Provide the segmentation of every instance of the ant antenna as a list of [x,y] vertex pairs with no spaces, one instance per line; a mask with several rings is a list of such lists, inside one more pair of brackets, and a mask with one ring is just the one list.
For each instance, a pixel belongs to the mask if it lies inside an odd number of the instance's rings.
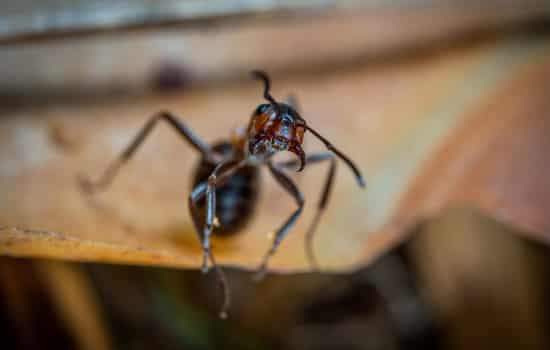
[[342,160],[343,160],[350,169],[354,174],[359,186],[363,188],[366,187],[366,183],[361,173],[358,168],[351,159],[350,159],[340,151],[336,148],[324,137],[317,132],[317,131],[306,124],[305,128],[309,131],[315,136],[331,151]]
[[277,104],[276,100],[272,97],[270,93],[271,83],[269,76],[263,71],[258,70],[254,70],[250,73],[255,79],[262,80],[264,83],[264,91],[263,95],[265,99],[272,103],[275,107]]

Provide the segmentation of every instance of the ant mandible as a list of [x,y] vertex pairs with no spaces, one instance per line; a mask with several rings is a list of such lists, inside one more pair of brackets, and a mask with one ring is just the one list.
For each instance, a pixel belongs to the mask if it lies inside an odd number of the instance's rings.
[[[106,170],[96,183],[82,178],[81,184],[88,194],[107,188],[123,164],[128,161],[149,134],[159,120],[163,120],[173,127],[190,146],[200,153],[202,158],[194,176],[194,187],[189,197],[189,210],[203,250],[202,272],[207,272],[209,259],[213,267],[217,268],[211,249],[210,238],[212,234],[226,235],[238,232],[247,222],[256,203],[259,169],[260,165],[266,165],[275,179],[294,199],[298,207],[275,233],[271,248],[266,252],[258,269],[257,276],[261,279],[266,271],[269,258],[274,255],[281,242],[295,223],[303,210],[304,198],[294,182],[283,170],[297,168],[301,172],[306,165],[326,161],[330,162],[330,167],[318,205],[315,216],[306,234],[306,254],[311,265],[317,267],[312,245],[313,237],[322,213],[326,207],[333,184],[336,168],[335,156],[341,159],[352,171],[360,187],[365,187],[364,178],[355,164],[314,129],[308,125],[293,105],[276,101],[270,93],[270,80],[267,74],[261,71],[252,71],[252,77],[263,81],[264,87],[263,97],[270,103],[260,104],[254,111],[246,129],[237,130],[230,140],[217,143],[211,146],[200,138],[180,120],[169,112],[160,112],[152,116],[130,144]],[[305,131],[310,132],[322,142],[330,152],[318,153],[307,156],[302,148]],[[296,160],[274,163],[272,158],[279,151],[289,151],[298,156]],[[227,285],[223,273],[217,269],[226,293],[226,300],[224,310],[228,308]]]

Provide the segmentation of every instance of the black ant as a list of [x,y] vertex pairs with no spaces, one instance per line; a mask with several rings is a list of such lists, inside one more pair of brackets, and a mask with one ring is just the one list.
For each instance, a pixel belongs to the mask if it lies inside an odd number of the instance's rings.
[[[248,221],[257,201],[257,190],[260,165],[266,165],[275,179],[295,200],[298,207],[276,231],[272,245],[265,255],[257,271],[257,277],[262,278],[266,271],[269,258],[274,255],[279,245],[300,216],[304,205],[304,197],[293,181],[283,170],[297,168],[301,172],[306,165],[326,161],[331,163],[314,219],[306,234],[306,253],[312,266],[317,266],[312,246],[313,236],[321,216],[327,204],[334,180],[336,165],[335,156],[339,157],[353,172],[360,187],[365,187],[365,182],[356,165],[325,138],[307,124],[294,107],[286,103],[277,102],[270,94],[270,80],[267,74],[261,71],[252,71],[253,77],[264,82],[264,97],[269,103],[259,105],[253,113],[247,127],[236,130],[230,140],[210,145],[201,139],[181,121],[169,112],[159,112],[150,119],[120,156],[109,166],[97,183],[82,178],[81,184],[88,194],[107,188],[123,164],[128,161],[149,134],[159,120],[163,120],[173,127],[188,144],[201,154],[202,158],[194,177],[194,187],[189,196],[189,209],[203,252],[202,271],[206,273],[208,269],[208,259],[217,270],[225,292],[225,301],[221,316],[225,315],[229,300],[227,284],[223,274],[216,264],[211,250],[210,237],[213,233],[220,235],[227,235],[238,232]],[[331,151],[307,156],[302,148],[305,131],[309,131],[316,137]],[[271,158],[279,151],[288,151],[294,153],[299,159],[274,163]]]

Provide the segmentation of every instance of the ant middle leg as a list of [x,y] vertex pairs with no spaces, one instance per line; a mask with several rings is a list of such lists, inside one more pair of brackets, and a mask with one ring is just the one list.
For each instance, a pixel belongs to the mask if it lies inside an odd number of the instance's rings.
[[[330,166],[317,207],[314,219],[306,232],[305,241],[305,248],[307,257],[310,265],[313,269],[318,270],[319,268],[318,262],[315,256],[313,244],[313,239],[321,217],[326,207],[332,191],[336,170],[336,164],[337,166],[335,155],[329,152],[310,155],[306,159],[306,164],[311,164],[326,161],[330,161]],[[279,167],[293,169],[300,165],[297,160],[291,160],[293,161],[283,162],[278,164]]]
[[122,165],[128,161],[150,133],[159,120],[164,120],[186,141],[196,150],[200,152],[206,159],[214,160],[217,156],[211,149],[209,145],[198,137],[194,132],[175,116],[168,112],[159,112],[151,117],[144,126],[138,133],[127,147],[106,169],[98,181],[92,181],[85,177],[80,176],[79,181],[81,188],[87,193],[93,193],[101,190],[105,190],[112,182]]
[[271,173],[275,179],[288,193],[292,195],[296,202],[298,207],[277,231],[274,238],[272,245],[265,255],[258,269],[256,276],[256,280],[261,280],[264,276],[266,272],[269,259],[275,254],[278,247],[293,226],[303,210],[304,202],[303,196],[293,181],[282,171],[276,167],[273,163],[269,162],[268,166]]

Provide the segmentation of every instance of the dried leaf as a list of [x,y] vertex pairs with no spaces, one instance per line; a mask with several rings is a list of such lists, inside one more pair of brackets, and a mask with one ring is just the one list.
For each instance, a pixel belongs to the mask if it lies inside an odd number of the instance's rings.
[[531,236],[545,241],[549,240],[550,221],[547,214],[550,209],[550,167],[546,160],[550,151],[550,102],[546,93],[550,87],[550,61],[542,59],[540,64],[523,67],[517,77],[505,84],[473,110],[468,112],[466,120],[447,137],[443,144],[425,164],[401,202],[395,220],[402,222],[416,221],[419,216],[432,216],[443,208],[459,204],[477,207],[494,218],[526,231]]
[[[346,269],[372,259],[400,239],[406,224],[455,200],[465,200],[513,223],[540,230],[544,226],[540,212],[547,200],[539,187],[546,178],[543,167],[546,102],[549,42],[541,37],[526,37],[479,45],[389,64],[318,76],[305,76],[274,82],[274,94],[281,99],[289,92],[297,93],[305,118],[354,159],[365,173],[369,189],[361,191],[343,165],[338,171],[334,195],[318,232],[315,247],[321,266],[328,269]],[[192,172],[197,156],[166,126],[158,127],[108,191],[91,199],[83,196],[76,187],[76,175],[81,172],[96,178],[132,138],[150,115],[161,109],[168,109],[180,114],[191,127],[210,141],[226,136],[231,128],[246,123],[251,110],[261,101],[260,86],[252,83],[227,89],[201,90],[181,96],[160,97],[68,105],[39,106],[5,112],[0,122],[0,225],[37,228],[64,233],[62,235],[12,231],[0,233],[0,254],[97,261],[195,267],[199,265],[201,252],[187,212],[187,202]],[[270,245],[268,234],[281,224],[294,208],[292,200],[265,175],[260,203],[252,224],[239,235],[214,241],[214,252],[221,263],[254,268]],[[319,166],[312,166],[295,176],[306,197],[306,211],[273,260],[273,268],[288,270],[307,268],[303,247],[303,234],[310,220],[327,170]],[[306,151],[323,148],[311,138],[306,139]]]

